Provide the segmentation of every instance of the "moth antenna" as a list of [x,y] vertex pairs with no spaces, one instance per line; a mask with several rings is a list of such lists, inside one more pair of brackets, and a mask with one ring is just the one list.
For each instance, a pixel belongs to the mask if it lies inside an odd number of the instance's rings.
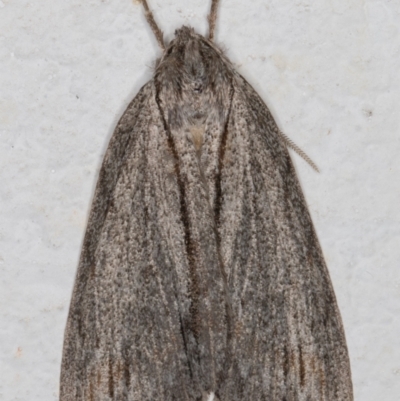
[[217,11],[219,0],[212,0],[211,10],[209,16],[208,14],[209,30],[208,38],[212,41],[214,37],[215,28],[217,16]]
[[145,15],[146,19],[152,30],[156,38],[156,39],[162,50],[165,50],[165,46],[163,38],[163,33],[158,26],[154,18],[153,14],[148,5],[147,0],[141,0],[142,3],[145,10]]
[[316,165],[306,153],[299,147],[286,135],[280,130],[279,129],[279,133],[288,147],[292,149],[301,157],[317,172],[319,172],[319,170],[317,166]]

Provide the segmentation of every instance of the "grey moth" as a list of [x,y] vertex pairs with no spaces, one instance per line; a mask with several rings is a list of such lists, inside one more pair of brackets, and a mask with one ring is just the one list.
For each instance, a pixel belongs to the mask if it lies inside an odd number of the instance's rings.
[[196,400],[243,401],[353,401],[349,360],[342,322],[327,268],[287,147],[296,147],[280,131],[269,110],[257,93],[235,69],[213,40],[218,2],[213,0],[209,17],[209,35],[205,37],[185,26],[177,30],[174,39],[166,45],[147,3],[143,1],[147,19],[163,51],[153,77],[130,103],[117,125],[105,155],[94,196],[76,278],[64,340],[60,401],[192,401]]

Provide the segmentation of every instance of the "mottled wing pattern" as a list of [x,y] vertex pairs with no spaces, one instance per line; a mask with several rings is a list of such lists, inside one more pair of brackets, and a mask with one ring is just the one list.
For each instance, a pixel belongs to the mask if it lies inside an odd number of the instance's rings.
[[[131,103],[118,124],[105,156],[94,197],[76,280],[66,331],[61,378],[61,401],[92,401],[115,400],[143,401],[166,400],[195,400],[181,322],[189,305],[187,301],[186,262],[183,228],[180,218],[180,201],[174,170],[174,163],[169,155],[167,139],[155,101],[154,81],[149,81]],[[183,271],[182,275],[177,279],[177,271]]]
[[343,327],[329,275],[291,159],[271,113],[251,86],[239,75],[235,73],[234,86],[235,94],[233,98],[221,171],[222,198],[219,229],[223,262],[226,271],[233,312],[233,332],[230,347],[233,361],[229,368],[229,375],[220,393],[222,401],[250,400],[337,401],[353,400],[351,376]]

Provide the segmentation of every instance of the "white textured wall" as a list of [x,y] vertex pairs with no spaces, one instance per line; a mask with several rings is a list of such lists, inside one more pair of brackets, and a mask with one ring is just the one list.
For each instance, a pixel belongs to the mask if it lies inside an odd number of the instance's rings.
[[[239,70],[254,86],[269,105],[282,129],[311,156],[322,171],[318,175],[297,156],[293,156],[325,254],[343,317],[351,358],[356,401],[400,400],[400,119],[400,2],[391,0],[221,0],[217,38]],[[145,20],[139,2],[130,0],[0,0],[0,7],[0,400],[48,401],[57,399],[63,332],[88,211],[103,153],[117,120],[132,97],[151,76],[153,61],[160,53]],[[190,24],[204,34],[208,2],[196,0],[149,0],[168,39],[181,24]]]

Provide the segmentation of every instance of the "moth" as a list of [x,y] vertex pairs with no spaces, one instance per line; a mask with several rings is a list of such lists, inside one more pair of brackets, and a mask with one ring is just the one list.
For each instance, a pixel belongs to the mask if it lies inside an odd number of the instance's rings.
[[144,85],[123,114],[110,141],[99,175],[82,250],[66,327],[61,376],[60,401],[256,401],[353,401],[349,359],[342,322],[327,268],[287,147],[294,145],[280,131],[269,110],[257,93],[235,69],[213,40],[219,0],[212,1],[207,38],[184,26],[176,31],[174,38],[167,46],[146,1],[142,0],[147,19],[163,52],[152,79]]

